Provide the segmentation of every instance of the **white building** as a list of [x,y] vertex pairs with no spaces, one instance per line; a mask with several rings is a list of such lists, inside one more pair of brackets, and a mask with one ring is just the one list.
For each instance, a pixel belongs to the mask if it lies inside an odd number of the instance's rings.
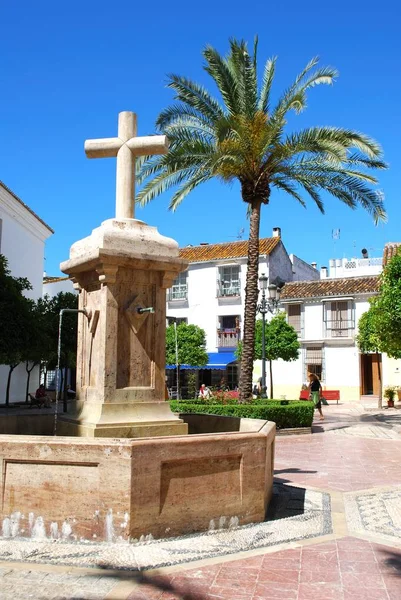
[[[331,278],[339,278],[377,275],[381,273],[383,269],[383,257],[369,257],[367,249],[362,249],[360,258],[355,257],[350,259],[346,258],[340,259],[330,259],[329,264],[329,271],[328,276]],[[324,266],[321,270],[321,278],[327,276],[327,270]]]
[[[361,396],[370,395],[378,396],[379,390],[379,363],[382,370],[382,381],[383,385],[401,385],[401,362],[387,357],[373,354],[361,355],[355,341],[358,330],[358,323],[362,314],[369,309],[369,298],[377,293],[380,273],[383,267],[394,254],[399,244],[392,243],[385,246],[383,258],[342,259],[330,261],[331,269],[331,277],[327,278],[323,268],[320,281],[289,283],[284,286],[281,297],[282,307],[286,310],[289,322],[298,332],[301,349],[299,360],[289,363],[277,360],[273,365],[273,377],[275,397],[297,398],[302,384],[306,382],[308,373],[316,373],[321,380],[324,389],[339,390],[342,401],[358,401]],[[350,273],[359,274],[351,278]]]
[[[0,253],[7,257],[9,269],[14,277],[26,277],[32,285],[32,290],[26,291],[26,296],[33,299],[38,299],[42,294],[42,282],[44,266],[44,253],[45,241],[53,233],[52,229],[8,188],[0,180]],[[11,387],[10,401],[25,400],[26,373],[24,365],[20,365],[13,371]],[[8,366],[0,366],[0,403],[4,403],[6,384],[9,370]],[[31,376],[31,384],[32,390],[38,383],[39,370],[35,369]]]
[[[208,385],[218,385],[223,374],[230,388],[237,384],[238,376],[234,353],[241,336],[244,311],[248,242],[243,240],[235,242],[189,246],[180,250],[180,257],[189,262],[188,270],[180,274],[169,291],[167,305],[167,317],[197,325],[205,330],[209,357],[209,362],[206,368],[200,371],[200,378]],[[288,255],[281,239],[281,232],[279,228],[274,228],[272,238],[264,238],[260,240],[259,274],[266,274],[269,283],[281,285],[285,282],[295,281],[304,279],[319,280],[319,273],[316,268],[293,255]],[[173,373],[170,371],[171,384],[173,384]]]

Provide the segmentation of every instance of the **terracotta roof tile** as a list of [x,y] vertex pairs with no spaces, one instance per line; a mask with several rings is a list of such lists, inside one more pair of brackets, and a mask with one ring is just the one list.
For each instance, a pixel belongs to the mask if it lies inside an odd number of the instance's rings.
[[293,299],[312,298],[336,296],[346,296],[358,294],[372,294],[378,291],[379,279],[379,275],[374,276],[325,279],[313,281],[304,281],[288,283],[282,288],[281,297],[282,300]]
[[54,233],[54,230],[41,219],[30,207],[26,204],[7,186],[0,180],[0,185],[16,200],[29,212],[43,225],[52,233]]
[[383,266],[386,266],[390,260],[398,251],[401,246],[401,242],[389,242],[384,246],[383,259]]
[[[190,262],[203,262],[226,259],[246,257],[248,252],[248,241],[239,241],[237,242],[232,242],[185,247],[180,249],[180,258]],[[259,240],[259,251],[261,255],[267,255],[271,253],[281,240],[280,236],[279,237],[263,238]]]
[[71,279],[67,276],[44,276],[43,279],[43,284],[56,283],[61,281],[65,281]]

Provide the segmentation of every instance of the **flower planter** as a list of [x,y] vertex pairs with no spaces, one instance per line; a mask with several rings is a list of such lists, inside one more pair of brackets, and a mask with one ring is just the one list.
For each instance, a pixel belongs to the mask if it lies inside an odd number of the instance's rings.
[[387,402],[387,406],[390,407],[394,407],[394,400],[392,399],[393,400],[388,399]]

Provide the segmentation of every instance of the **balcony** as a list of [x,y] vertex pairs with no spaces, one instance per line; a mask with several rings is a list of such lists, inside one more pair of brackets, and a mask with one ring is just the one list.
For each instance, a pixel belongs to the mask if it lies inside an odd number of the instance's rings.
[[241,292],[240,287],[240,280],[234,280],[228,281],[218,282],[217,291],[217,298],[228,298],[239,297]]
[[355,329],[355,324],[354,320],[329,320],[325,322],[325,338],[348,338],[353,337]]
[[187,285],[179,285],[177,286],[173,286],[169,291],[168,296],[168,300],[169,302],[173,302],[186,301],[187,299],[188,292]]
[[224,329],[217,329],[217,349],[226,348],[236,348],[240,339],[240,328],[226,328]]

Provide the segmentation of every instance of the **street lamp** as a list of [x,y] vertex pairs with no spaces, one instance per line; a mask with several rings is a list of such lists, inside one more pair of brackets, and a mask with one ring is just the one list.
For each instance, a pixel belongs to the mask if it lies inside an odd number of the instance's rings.
[[[259,288],[262,294],[261,302],[257,306],[257,311],[261,313],[262,317],[262,378],[261,393],[262,397],[266,398],[266,358],[265,339],[266,315],[268,312],[273,313],[278,307],[280,299],[280,288],[273,284],[267,286],[268,280],[267,276],[262,273],[259,278]],[[268,298],[266,298],[266,289],[268,289]]]
[[178,352],[178,347],[177,326],[177,317],[167,317],[169,321],[169,322],[173,322],[174,326],[175,338],[175,345],[176,367],[176,378],[177,396],[177,400],[179,400],[179,373]]

